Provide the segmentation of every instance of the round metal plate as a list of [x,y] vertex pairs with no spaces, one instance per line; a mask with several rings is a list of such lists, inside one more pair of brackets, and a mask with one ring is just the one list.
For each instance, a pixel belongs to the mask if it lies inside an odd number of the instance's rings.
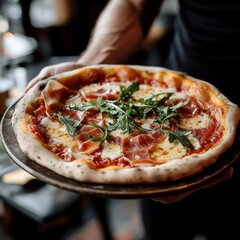
[[232,166],[240,157],[240,141],[238,137],[235,140],[233,146],[220,157],[217,162],[200,174],[180,181],[171,182],[155,184],[145,184],[124,185],[98,184],[81,182],[64,177],[40,165],[26,157],[19,147],[19,146],[12,128],[12,117],[16,103],[8,108],[3,117],[1,123],[1,136],[4,148],[12,160],[21,168],[37,178],[38,179],[44,182],[66,190],[68,190],[82,194],[102,197],[117,198],[148,198],[155,197],[172,193],[176,193],[198,187],[214,179]]

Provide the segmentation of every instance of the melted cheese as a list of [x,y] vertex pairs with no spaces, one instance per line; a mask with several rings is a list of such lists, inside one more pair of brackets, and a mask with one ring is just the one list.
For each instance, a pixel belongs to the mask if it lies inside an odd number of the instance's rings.
[[59,143],[63,145],[65,149],[64,152],[69,153],[71,153],[75,158],[76,159],[89,159],[89,157],[88,155],[81,152],[79,152],[79,149],[77,143],[74,138],[70,136],[65,127],[63,126],[59,123],[55,121],[51,121],[51,120],[47,118],[43,118],[41,122],[41,125],[44,126],[48,134],[51,138],[51,141],[55,143]]
[[141,127],[146,129],[150,129],[151,125],[152,123],[153,125],[154,119],[152,118],[146,118],[148,119],[144,119],[140,122],[142,122]]
[[185,156],[186,152],[186,148],[181,145],[180,143],[175,141],[172,143],[169,142],[168,139],[165,139],[164,141],[156,145],[155,150],[152,154],[151,157],[155,159],[160,162],[167,162],[171,160],[181,158]]
[[82,89],[82,91],[87,92],[96,92],[101,89],[107,90],[106,91],[106,92],[111,90],[120,91],[120,89],[119,85],[115,84],[106,83],[102,84],[93,84],[85,86]]
[[[172,99],[186,99],[187,97],[186,93],[182,92],[177,92],[177,89],[175,88],[168,88],[168,89],[160,87],[154,86],[150,86],[146,84],[142,84],[144,85],[140,85],[140,89],[136,92],[135,91],[132,95],[135,100],[137,100],[141,98],[150,97],[153,95],[156,95],[160,93],[175,93],[169,98]],[[163,97],[160,95],[155,98],[158,100],[162,98]]]
[[174,95],[171,96],[170,99],[186,99],[187,98],[187,94],[184,92],[169,91],[167,92],[174,92]]
[[41,126],[42,124],[45,128],[47,132],[51,137],[54,141],[63,143],[65,145],[69,145],[69,143],[73,141],[72,137],[70,136],[65,127],[60,124],[59,122],[53,121],[52,121],[48,118],[44,118],[41,122]]
[[210,120],[211,120],[209,115],[205,113],[201,113],[201,114],[195,116],[191,118],[180,119],[178,123],[179,126],[188,130],[199,129],[208,127],[210,124]]
[[106,142],[105,143],[101,154],[101,158],[104,159],[108,158],[112,160],[117,158],[121,156],[121,150],[120,146],[116,144],[113,144]]
[[72,104],[73,105],[80,105],[82,103],[82,99],[78,96],[75,96],[71,98],[66,100],[65,105],[68,106]]
[[[146,84],[142,84],[141,86],[140,84],[140,89],[138,91],[133,93],[132,96],[134,99],[138,99],[153,95],[166,92],[166,89],[164,88],[154,86],[150,86]],[[167,92],[176,92],[176,89],[174,88],[170,89],[168,89]],[[159,99],[161,98],[160,96]]]
[[188,138],[188,139],[191,143],[193,146],[195,150],[197,150],[201,147],[199,142],[196,138],[195,139],[191,133],[187,138]]
[[119,129],[117,129],[113,131],[112,130],[111,134],[113,137],[117,137],[124,138],[125,135],[121,132],[123,131]]
[[90,156],[85,153],[79,151],[79,148],[77,143],[76,142],[72,144],[72,146],[71,144],[67,150],[67,152],[72,154],[73,155],[75,159],[80,160],[90,160]]
[[107,83],[97,84],[93,84],[87,85],[81,88],[81,91],[88,93],[86,92],[96,92],[102,89],[103,89],[107,92],[113,91],[120,92],[120,87],[119,85],[121,84],[121,86],[127,87],[133,83],[131,82],[123,82],[125,83]]

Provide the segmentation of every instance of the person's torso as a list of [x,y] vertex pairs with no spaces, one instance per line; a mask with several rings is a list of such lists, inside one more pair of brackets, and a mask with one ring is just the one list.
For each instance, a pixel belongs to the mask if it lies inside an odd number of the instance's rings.
[[[188,74],[211,82],[219,88],[229,97],[234,86],[240,79],[238,72],[240,65],[240,1],[238,0],[179,0],[179,14],[176,20],[176,26],[175,35],[167,66],[173,69],[185,72]],[[238,99],[231,94],[232,100],[236,102],[240,103],[240,97]]]

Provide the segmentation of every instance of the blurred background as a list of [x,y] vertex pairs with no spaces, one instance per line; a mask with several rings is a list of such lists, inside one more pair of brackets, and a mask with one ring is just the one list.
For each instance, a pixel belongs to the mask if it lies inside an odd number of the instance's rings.
[[[91,0],[87,1],[69,0],[0,0],[0,66],[1,86],[1,93],[6,88],[14,88],[10,93],[14,97],[18,97],[24,87],[40,70],[44,66],[58,62],[73,59],[83,51],[87,43],[92,29],[99,14],[107,1],[105,0]],[[15,90],[17,86],[20,93]],[[7,105],[11,104],[8,101]]]
[[[1,143],[0,148],[0,239],[6,240],[25,239],[36,239],[103,240],[113,239],[118,240],[142,240],[144,235],[139,207],[139,199],[130,199],[123,200],[115,199],[93,198],[62,190],[41,182],[17,167],[7,155]],[[28,82],[45,66],[61,62],[76,60],[87,45],[91,32],[100,13],[107,3],[108,0],[0,0],[0,119],[7,108],[21,97]],[[139,51],[126,62],[130,64],[160,65],[166,57],[173,33],[173,26],[175,14],[178,9],[177,2],[173,0],[167,0],[154,22],[146,40]],[[155,55],[156,51],[162,54]]]

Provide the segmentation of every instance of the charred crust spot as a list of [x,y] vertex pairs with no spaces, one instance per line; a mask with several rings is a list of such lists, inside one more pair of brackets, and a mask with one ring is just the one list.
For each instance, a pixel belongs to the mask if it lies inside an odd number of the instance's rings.
[[41,91],[45,88],[46,84],[47,83],[42,83],[40,84],[39,85],[39,91]]
[[182,174],[183,177],[187,176],[187,174],[188,173],[184,172]]
[[[166,179],[167,182],[172,181],[172,179],[169,175]],[[161,182],[161,179],[159,179],[159,182]]]

